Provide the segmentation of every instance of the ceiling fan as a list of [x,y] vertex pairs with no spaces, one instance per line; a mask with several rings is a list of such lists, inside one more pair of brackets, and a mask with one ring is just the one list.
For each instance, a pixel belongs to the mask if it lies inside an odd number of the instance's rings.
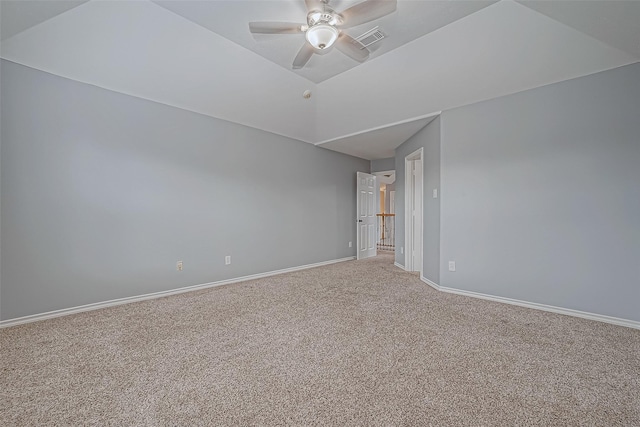
[[357,61],[362,62],[368,59],[370,51],[358,41],[344,32],[344,29],[363,24],[378,19],[395,11],[397,6],[397,0],[366,0],[338,13],[329,6],[329,0],[305,0],[308,12],[306,24],[301,24],[286,22],[249,22],[250,33],[259,34],[295,34],[304,33],[306,41],[296,56],[292,65],[292,69],[299,69],[305,66],[314,53],[324,54],[335,44],[336,48],[346,55]]

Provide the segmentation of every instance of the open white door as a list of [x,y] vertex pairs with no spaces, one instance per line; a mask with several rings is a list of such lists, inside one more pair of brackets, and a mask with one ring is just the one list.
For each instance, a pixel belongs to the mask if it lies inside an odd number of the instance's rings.
[[357,225],[357,259],[361,259],[371,257],[376,255],[376,206],[375,208],[376,193],[378,190],[375,176],[367,173],[357,172],[357,210],[358,214]]

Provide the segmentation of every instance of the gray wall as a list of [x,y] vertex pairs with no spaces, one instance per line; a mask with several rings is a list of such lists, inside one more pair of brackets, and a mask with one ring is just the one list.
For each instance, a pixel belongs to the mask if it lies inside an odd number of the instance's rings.
[[390,213],[390,193],[391,191],[395,191],[395,181],[394,183],[388,184],[385,187],[385,211],[386,213]]
[[404,216],[405,184],[405,157],[419,149],[424,147],[423,172],[423,276],[432,281],[438,283],[440,278],[440,198],[433,199],[432,194],[433,189],[440,189],[440,165],[441,119],[437,117],[411,138],[396,149],[395,165],[396,175],[395,187],[396,223],[396,241],[395,260],[403,266],[405,262],[405,255],[400,253],[400,248],[405,246],[405,220]]
[[[348,241],[355,241],[355,171],[369,172],[369,162],[247,127],[90,86],[3,61],[1,72],[2,113],[1,134],[1,320],[96,302],[188,286],[356,255],[355,248],[348,248]],[[184,260],[184,272],[175,272],[177,260]],[[232,255],[232,265],[224,266],[224,255]]]
[[388,158],[373,160],[372,159],[370,163],[371,173],[380,172],[390,171],[395,169],[395,159],[392,157]]
[[[459,108],[442,113],[442,171],[441,286],[449,287],[640,321],[640,63]],[[447,271],[448,260],[456,260],[457,272]]]

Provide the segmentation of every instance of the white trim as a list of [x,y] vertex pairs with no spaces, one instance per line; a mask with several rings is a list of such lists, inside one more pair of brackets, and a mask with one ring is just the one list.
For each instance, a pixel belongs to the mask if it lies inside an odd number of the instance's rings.
[[440,286],[434,282],[428,279],[421,275],[420,278],[421,280],[433,288],[439,291],[441,290]]
[[571,309],[554,306],[502,297],[486,294],[452,288],[443,287],[421,276],[421,280],[439,291],[465,296],[513,305],[544,311],[602,322],[636,329],[640,329],[640,321],[636,321]]
[[421,259],[419,273],[423,274],[424,263],[423,259],[424,255],[424,178],[424,146],[405,156],[404,162],[405,172],[404,174],[405,178],[404,183],[405,193],[404,204],[405,222],[404,226],[405,236],[405,265],[407,271],[417,271],[414,264],[414,243],[416,230],[410,225],[414,223],[412,220],[413,212],[411,208],[413,197],[416,192],[416,186],[412,184],[411,178],[415,170],[413,166],[409,168],[409,162],[414,161],[420,161],[420,232],[418,233],[420,240],[420,257]]
[[397,262],[394,262],[394,265],[399,268],[406,271],[404,266]]
[[383,129],[394,126],[412,122],[415,121],[440,115],[443,112],[441,111],[431,113],[387,124],[370,128],[341,136],[336,137],[315,143],[316,146],[332,142],[338,140],[355,136]]
[[251,280],[307,269],[328,265],[341,262],[355,260],[354,256],[294,267],[278,270],[219,281],[196,285],[189,286],[170,290],[111,300],[58,310],[0,321],[0,328],[4,328],[37,321],[105,308],[120,305],[152,299],[219,286]]

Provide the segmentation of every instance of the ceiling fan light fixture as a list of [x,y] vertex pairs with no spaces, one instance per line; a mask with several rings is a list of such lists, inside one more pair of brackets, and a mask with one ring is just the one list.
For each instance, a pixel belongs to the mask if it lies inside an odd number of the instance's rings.
[[339,34],[338,29],[331,25],[322,23],[310,27],[305,34],[306,40],[315,48],[320,50],[329,48],[337,39]]

